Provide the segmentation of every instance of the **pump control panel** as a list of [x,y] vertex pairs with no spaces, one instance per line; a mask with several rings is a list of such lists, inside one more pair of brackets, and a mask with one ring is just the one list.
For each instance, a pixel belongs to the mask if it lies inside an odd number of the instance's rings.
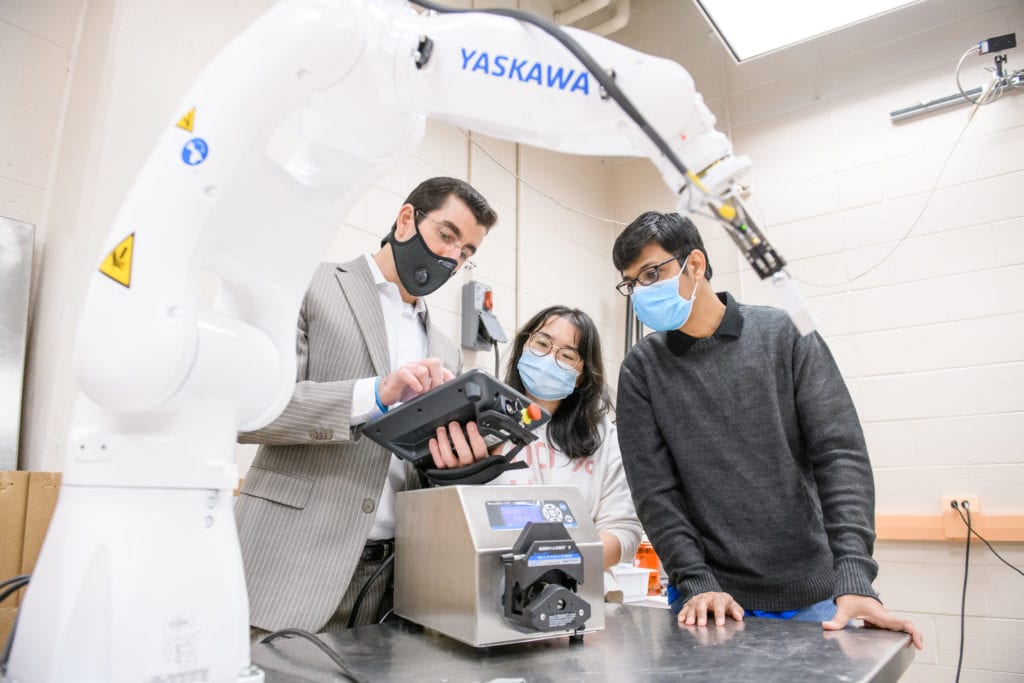
[[507,338],[499,322],[493,312],[493,292],[490,286],[477,281],[471,281],[462,287],[462,347],[471,350],[486,350],[496,343],[506,343]]

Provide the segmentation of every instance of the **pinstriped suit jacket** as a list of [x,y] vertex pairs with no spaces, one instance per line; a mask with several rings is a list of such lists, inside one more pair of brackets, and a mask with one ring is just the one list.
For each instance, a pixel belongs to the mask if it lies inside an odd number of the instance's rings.
[[[346,264],[321,264],[315,273],[300,309],[297,339],[297,383],[288,407],[273,423],[257,431],[239,434],[239,442],[262,444],[245,479],[235,510],[249,595],[251,625],[268,630],[295,627],[317,632],[329,621],[346,590],[374,520],[391,457],[387,451],[368,439],[353,440],[349,422],[354,385],[359,378],[387,375],[391,371],[385,324],[374,279],[364,257]],[[462,369],[459,349],[427,322],[428,356],[437,357],[456,374]],[[419,485],[412,466],[407,464],[409,488]]]

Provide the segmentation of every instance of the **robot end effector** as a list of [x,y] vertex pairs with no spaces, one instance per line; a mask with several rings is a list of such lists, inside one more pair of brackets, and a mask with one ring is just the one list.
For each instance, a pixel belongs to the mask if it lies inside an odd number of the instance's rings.
[[752,166],[749,157],[733,155],[730,140],[714,128],[715,118],[704,104],[700,94],[695,94],[695,109],[702,128],[698,136],[689,139],[685,133],[677,142],[679,159],[685,159],[689,168],[683,169],[668,155],[652,155],[652,161],[660,170],[671,188],[673,173],[683,172],[685,183],[679,191],[677,210],[681,213],[703,213],[710,209],[749,264],[762,280],[770,279],[782,306],[802,336],[817,329],[817,323],[808,303],[785,270],[786,262],[774,248],[741,201],[738,180]]

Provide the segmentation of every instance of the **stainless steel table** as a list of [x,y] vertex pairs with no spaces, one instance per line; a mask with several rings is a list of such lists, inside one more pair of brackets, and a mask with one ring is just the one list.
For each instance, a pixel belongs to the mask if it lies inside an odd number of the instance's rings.
[[[573,644],[566,638],[476,649],[402,620],[321,636],[345,661],[352,671],[367,681],[559,681],[758,681],[895,681],[909,666],[914,656],[907,634],[867,629],[850,629],[826,634],[818,623],[798,623],[751,618],[739,623],[728,619],[725,627],[681,627],[667,610],[632,606],[606,605],[606,629],[586,635],[582,643]],[[252,661],[266,672],[268,683],[288,683],[345,680],[331,661],[315,645],[299,638],[280,638],[271,643],[253,645]]]

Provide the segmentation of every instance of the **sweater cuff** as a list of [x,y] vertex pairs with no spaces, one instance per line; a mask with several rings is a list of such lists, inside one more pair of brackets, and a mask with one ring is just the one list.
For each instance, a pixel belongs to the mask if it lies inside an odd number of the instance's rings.
[[721,588],[714,576],[710,573],[702,574],[685,579],[676,586],[680,593],[681,600],[680,604],[684,604],[696,595],[707,592],[722,592]]
[[865,596],[877,599],[881,602],[878,595],[872,587],[872,573],[863,562],[855,560],[841,560],[835,567],[836,576],[833,599],[848,594]]

